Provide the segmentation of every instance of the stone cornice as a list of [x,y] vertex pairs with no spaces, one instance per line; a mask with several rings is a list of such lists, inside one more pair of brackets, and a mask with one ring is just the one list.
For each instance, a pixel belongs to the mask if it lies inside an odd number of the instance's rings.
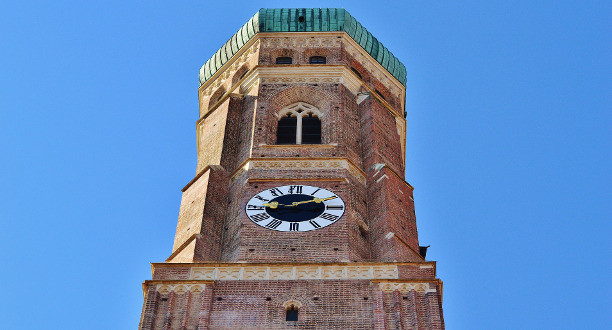
[[397,265],[284,265],[271,265],[267,266],[259,265],[257,266],[236,264],[232,266],[214,267],[190,267],[189,279],[194,280],[225,280],[229,281],[236,280],[314,280],[337,279],[399,279],[399,273]]
[[278,170],[287,169],[285,170],[296,169],[327,170],[342,169],[346,170],[359,180],[360,183],[366,184],[366,174],[349,159],[340,157],[283,157],[277,158],[268,157],[264,158],[247,158],[235,171],[230,174],[230,180],[233,180],[243,173],[252,169],[274,169]]
[[[238,89],[239,94],[247,94],[256,86],[263,84],[323,84],[327,83],[342,84],[355,96],[364,88],[369,91],[371,96],[377,100],[397,117],[404,119],[404,106],[402,102],[401,109],[396,109],[389,103],[375,93],[373,89],[366,84],[346,65],[296,65],[285,65],[281,66],[277,65],[264,66],[258,65],[251,69],[240,81],[230,88],[227,91],[218,101],[207,109],[202,115],[198,122],[224,102],[230,94],[234,93]],[[202,92],[199,97],[209,96],[220,86],[216,84]]]
[[[408,292],[412,290],[418,291],[415,286],[419,284],[435,283],[437,287],[437,291],[439,293],[440,303],[442,305],[443,295],[443,281],[437,278],[433,279],[392,279],[378,280],[376,279],[370,280],[374,283],[378,283],[382,291],[392,292],[396,290],[402,292]],[[430,288],[423,292],[430,293],[436,292],[436,290]]]
[[273,84],[304,83],[309,84],[332,83],[344,84],[355,96],[360,90],[362,83],[354,73],[346,65],[296,65],[272,66],[259,66],[256,72],[262,80],[261,84]]
[[[262,33],[257,34],[242,47],[230,60],[217,70],[215,74],[199,87],[200,95],[210,95],[219,87],[224,84],[228,77],[247,61],[251,55],[257,53],[262,42],[266,39],[292,39],[299,38],[311,40],[314,34],[318,38],[341,38],[342,44],[348,53],[362,63],[363,66],[393,94],[400,94],[402,111],[404,108],[404,102],[405,86],[400,82],[348,35],[344,32],[296,32],[274,33]],[[311,67],[326,67],[330,65],[308,65]]]
[[[386,292],[391,292],[398,291],[401,293],[406,293],[413,291],[425,294],[430,293],[432,294],[439,293],[440,305],[443,300],[443,282],[439,279],[385,279],[363,278],[359,277],[357,278],[335,278],[335,280],[369,280],[373,283],[376,283],[381,291]],[[153,286],[158,293],[165,295],[172,293],[179,294],[184,294],[188,292],[193,293],[201,293],[205,290],[207,285],[214,285],[215,280],[147,280],[142,283],[143,291],[143,295],[145,298],[148,287]],[[267,279],[270,280],[313,280],[299,278],[297,279]],[[344,273],[348,276],[348,272],[345,268]],[[270,271],[268,268],[266,271],[268,276]],[[434,289],[429,285],[434,284]],[[357,271],[355,274],[359,274]]]
[[246,182],[256,183],[271,182],[296,182],[294,181],[307,182],[349,182],[346,177],[340,177],[318,178],[301,178],[297,179],[294,177],[275,177],[273,178],[249,178]]
[[[162,280],[158,282],[169,283],[196,283],[192,281],[237,280],[285,280],[348,279],[368,279],[374,281],[382,281],[403,283],[407,281],[423,283],[435,281],[436,267],[436,261],[424,261],[420,262],[349,262],[303,263],[290,262],[286,263],[254,263],[244,262],[230,263],[210,262],[188,263],[151,263],[151,269],[153,278],[157,268],[190,268],[189,280],[173,281]],[[419,267],[421,269],[432,269],[434,279],[412,279],[400,278],[399,269],[403,266]],[[146,282],[157,282],[155,280]]]
[[[258,162],[275,161],[325,161],[336,160],[345,161],[349,167],[337,167],[348,169],[350,166],[350,171],[354,173],[359,173],[358,178],[365,180],[366,174],[349,159],[348,158],[328,157],[322,157],[318,158],[310,157],[290,157],[268,158],[268,157],[264,159],[258,158],[248,158],[229,175],[230,179],[235,178],[240,172],[250,169],[249,162],[254,161]],[[263,148],[277,148],[286,147],[293,148],[298,147],[329,148],[333,148],[338,145],[330,144],[328,145],[259,145]],[[194,178],[181,189],[183,193],[204,174],[210,169],[210,166],[206,166],[196,174]],[[393,173],[401,179],[398,174],[388,167]],[[403,180],[407,184],[413,189],[411,185]]]
[[432,265],[435,271],[436,261],[403,262],[387,262],[383,261],[359,262],[308,262],[304,263],[292,262],[284,262],[274,263],[270,262],[266,263],[246,262],[238,262],[234,263],[228,262],[218,262],[212,261],[210,262],[184,263],[168,263],[164,262],[156,263],[151,263],[153,272],[157,268],[173,268],[196,267],[232,267],[241,266],[245,267],[250,266],[280,266],[284,265],[289,266],[319,266],[323,265],[338,266],[374,266],[385,265],[408,266],[419,266],[423,268],[430,268]]
[[[377,284],[379,289],[384,292],[395,292],[406,293],[413,291],[424,294],[434,294],[439,293],[440,303],[442,303],[442,294],[443,284],[441,280],[437,279],[426,280],[418,279],[379,279],[365,278],[361,275],[359,270],[353,271],[355,278],[350,277],[350,270],[345,269],[339,270],[338,275],[344,274],[344,278],[334,277],[332,272],[332,278],[325,277],[320,279],[333,280],[369,280],[373,283]],[[143,282],[143,293],[146,295],[147,288],[153,286],[158,293],[162,295],[166,295],[173,293],[181,295],[187,293],[203,293],[207,286],[214,286],[216,280],[148,280]],[[291,281],[294,280],[317,280],[312,278],[282,278],[282,273],[278,272],[279,278],[253,279],[234,278],[222,279],[226,281],[275,280]],[[270,277],[271,269],[262,270],[261,268],[260,273]],[[246,276],[257,276],[257,270],[254,270]],[[244,277],[244,268],[241,268],[239,276]],[[296,274],[295,269],[292,273]],[[305,271],[303,274],[308,275]],[[430,284],[434,285],[433,289]]]

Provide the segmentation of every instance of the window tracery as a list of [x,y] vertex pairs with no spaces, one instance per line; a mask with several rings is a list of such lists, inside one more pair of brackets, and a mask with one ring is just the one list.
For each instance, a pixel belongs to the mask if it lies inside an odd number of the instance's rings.
[[303,102],[298,102],[281,110],[279,114],[280,118],[278,122],[277,133],[277,144],[321,144],[321,128],[320,111],[315,107]]

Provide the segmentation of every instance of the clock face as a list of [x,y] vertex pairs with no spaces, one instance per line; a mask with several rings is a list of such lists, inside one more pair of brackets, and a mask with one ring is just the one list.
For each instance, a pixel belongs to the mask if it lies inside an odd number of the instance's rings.
[[245,210],[249,219],[258,225],[268,229],[287,232],[292,231],[301,232],[319,229],[335,223],[343,215],[345,207],[343,200],[332,192],[322,188],[303,185],[289,185],[276,187],[262,191],[251,198],[247,203]]

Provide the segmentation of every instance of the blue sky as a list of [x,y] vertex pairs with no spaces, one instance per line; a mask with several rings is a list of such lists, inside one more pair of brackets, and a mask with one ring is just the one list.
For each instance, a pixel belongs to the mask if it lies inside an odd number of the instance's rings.
[[595,329],[610,324],[610,255],[612,115],[611,2],[601,1],[308,1],[216,2],[192,1],[17,1],[0,3],[0,147],[0,221],[0,255],[3,298],[0,302],[3,329],[134,329],[142,307],[142,281],[150,278],[150,262],[160,262],[170,255],[179,207],[180,189],[195,175],[198,69],[259,7],[344,7],[407,65],[407,102],[408,124],[406,178],[415,188],[416,209],[421,245],[431,245],[427,259],[438,261],[438,275],[444,282],[444,312],[448,329]]

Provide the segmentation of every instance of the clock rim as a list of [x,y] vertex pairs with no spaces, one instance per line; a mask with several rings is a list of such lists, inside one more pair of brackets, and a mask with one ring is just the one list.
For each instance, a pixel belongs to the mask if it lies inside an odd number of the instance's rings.
[[[244,206],[244,212],[249,221],[258,226],[264,229],[280,232],[296,233],[301,232],[309,232],[323,229],[329,227],[334,224],[340,221],[346,212],[346,204],[343,198],[338,194],[328,189],[323,187],[306,185],[300,184],[290,184],[288,185],[274,186],[269,188],[263,189],[253,194],[247,201]],[[298,185],[305,187],[310,187],[320,189],[333,194],[338,197],[342,203],[343,207],[339,216],[338,219],[326,225],[319,228],[314,228],[307,230],[300,230],[296,231],[284,230],[275,229],[266,227],[252,220],[247,212],[247,208],[249,204],[255,197],[263,192],[268,191],[274,188],[279,188],[293,186]],[[319,218],[319,216],[312,219],[303,221],[301,222],[307,222]],[[271,219],[276,219],[271,215],[264,210],[264,212],[269,215]],[[284,223],[290,223],[290,222],[279,219],[278,220]],[[324,204],[328,201],[323,201]]]

